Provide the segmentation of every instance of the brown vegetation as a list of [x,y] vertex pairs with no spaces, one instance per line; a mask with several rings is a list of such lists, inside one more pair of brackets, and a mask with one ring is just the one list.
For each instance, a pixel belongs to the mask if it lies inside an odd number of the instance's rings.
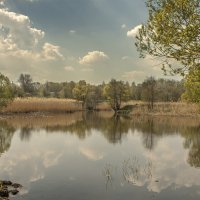
[[[2,114],[7,113],[13,114],[19,113],[34,113],[32,112],[39,113],[70,113],[75,112],[82,111],[82,107],[81,102],[75,100],[69,99],[46,98],[37,98],[17,98],[7,107],[2,110]],[[133,109],[130,115],[150,115],[157,116],[155,115],[162,116],[187,116],[200,117],[199,110],[200,112],[199,105],[195,104],[180,102],[169,102],[171,103],[163,102],[159,102],[155,103],[153,109],[149,109],[149,104],[141,101],[128,101],[130,102],[123,103],[121,107],[128,105],[133,105]],[[111,111],[111,107],[106,101],[97,105],[96,109],[100,111]]]
[[137,106],[136,105],[131,113],[133,115],[144,115],[170,116],[176,116],[195,117],[200,117],[199,111],[200,111],[199,105],[190,103],[180,102],[169,102],[171,103],[163,102],[159,102],[154,104],[154,108],[153,109],[149,109],[148,104],[142,103],[138,103]]
[[69,99],[65,99],[49,98],[16,98],[14,101],[1,111],[4,113],[21,113],[40,112],[71,112],[80,111],[81,109],[81,103],[77,101]]
[[[5,108],[0,112],[5,113],[22,113],[41,112],[56,112],[60,113],[63,112],[70,113],[75,112],[82,111],[82,105],[79,101],[71,99],[67,99],[49,98],[38,98],[34,97],[32,98],[17,98]],[[105,102],[98,104],[98,105],[96,109],[99,110],[111,110],[110,106]]]

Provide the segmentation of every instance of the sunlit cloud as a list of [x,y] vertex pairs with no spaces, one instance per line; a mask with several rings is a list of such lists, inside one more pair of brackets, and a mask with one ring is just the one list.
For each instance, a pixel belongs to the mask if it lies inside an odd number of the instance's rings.
[[53,45],[49,43],[45,43],[43,47],[42,55],[41,57],[45,59],[50,60],[62,59],[64,58],[62,54],[60,52],[60,47],[58,46]]
[[[60,47],[47,42],[43,43],[41,42],[45,35],[45,32],[39,29],[32,27],[32,23],[29,18],[29,17],[18,13],[12,12],[7,9],[0,9],[0,21],[1,29],[0,36],[0,55],[20,57],[21,58],[36,60],[52,60],[63,59],[63,55],[60,52]],[[42,48],[39,47],[42,46]]]
[[84,65],[88,65],[104,61],[108,60],[109,58],[104,52],[98,51],[95,51],[91,52],[87,52],[89,53],[82,58],[79,58],[79,64]]
[[135,38],[138,33],[140,28],[142,28],[142,25],[139,25],[135,27],[134,28],[127,32],[127,36],[130,37]]

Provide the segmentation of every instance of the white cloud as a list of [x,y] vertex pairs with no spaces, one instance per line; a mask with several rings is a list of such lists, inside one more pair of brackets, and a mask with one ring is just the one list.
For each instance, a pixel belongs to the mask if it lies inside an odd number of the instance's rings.
[[71,34],[75,34],[77,32],[75,30],[71,30],[69,31]]
[[58,46],[53,45],[49,43],[45,43],[43,47],[41,58],[44,58],[46,60],[50,60],[63,59],[63,55],[60,52],[60,47]]
[[4,40],[5,44],[8,40],[11,44],[12,43],[16,44],[17,47],[23,49],[30,49],[34,47],[38,44],[39,40],[40,40],[44,37],[45,33],[41,30],[31,27],[31,22],[29,18],[27,16],[8,11],[7,9],[0,9],[0,23],[2,27],[3,30],[5,30]]
[[125,29],[127,27],[126,24],[122,24],[121,27],[123,29]]
[[130,72],[125,72],[122,76],[123,78],[132,79],[140,79],[145,77],[145,73],[142,71],[128,71]]
[[139,29],[143,26],[141,25],[139,25],[135,27],[131,30],[127,32],[127,36],[130,37],[135,38],[138,33]]
[[104,52],[98,51],[94,51],[92,52],[88,52],[88,54],[82,58],[79,58],[79,64],[84,65],[88,65],[103,61],[108,60],[109,58]]
[[74,68],[71,66],[66,66],[63,68],[67,71],[74,71]]
[[60,47],[54,45],[47,42],[42,44],[42,40],[46,34],[42,30],[34,28],[28,16],[9,11],[10,10],[3,8],[5,9],[0,9],[0,55],[5,56],[8,60],[8,56],[12,56],[27,59],[31,59],[31,61],[39,61],[50,60],[63,59],[63,55],[60,52]]

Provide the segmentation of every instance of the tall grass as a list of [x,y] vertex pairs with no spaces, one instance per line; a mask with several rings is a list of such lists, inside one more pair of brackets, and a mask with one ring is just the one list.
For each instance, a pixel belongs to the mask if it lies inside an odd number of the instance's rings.
[[81,104],[80,102],[74,100],[68,99],[47,98],[46,98],[16,98],[14,101],[1,111],[4,113],[20,113],[39,112],[72,112],[79,111],[82,109]]
[[[3,113],[22,113],[43,112],[47,112],[51,113],[56,112],[60,113],[63,112],[70,113],[78,111],[82,111],[82,107],[81,102],[75,100],[69,99],[46,98],[16,98],[14,101],[1,111]],[[161,115],[166,116],[164,115],[171,116],[200,116],[199,112],[200,112],[199,106],[196,104],[190,104],[182,102],[158,102],[154,104],[154,110],[148,110],[148,104],[143,102],[135,101],[128,101],[130,102],[123,103],[122,107],[126,105],[134,105],[131,114],[134,115]],[[111,109],[110,105],[106,101],[97,105],[97,110],[104,111],[110,111]]]
[[148,105],[144,103],[140,103],[136,105],[131,114],[134,115],[147,115],[172,116],[191,116],[200,117],[200,110],[199,105],[190,103],[180,102],[169,102],[171,103],[165,102],[159,102],[154,104],[154,108],[151,110],[149,110]]

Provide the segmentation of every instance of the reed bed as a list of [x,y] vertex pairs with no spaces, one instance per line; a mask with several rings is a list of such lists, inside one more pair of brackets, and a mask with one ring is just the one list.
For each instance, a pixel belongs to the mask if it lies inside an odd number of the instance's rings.
[[69,99],[65,99],[49,98],[16,98],[14,101],[1,111],[3,112],[1,113],[22,113],[41,112],[69,112],[81,111],[82,109],[81,103],[77,101]]
[[[81,102],[75,100],[69,99],[46,98],[37,98],[16,98],[14,101],[1,111],[2,114],[7,113],[13,114],[20,113],[57,113],[71,113],[75,112],[82,111],[82,107]],[[175,116],[190,116],[200,117],[200,109],[199,105],[195,104],[191,104],[183,102],[155,102],[153,110],[150,110],[147,103],[142,102],[138,101],[128,101],[130,102],[123,103],[122,107],[126,105],[133,105],[133,109],[131,113],[133,115],[142,115]],[[108,102],[103,102],[97,105],[96,109],[100,111],[110,111],[112,110]]]
[[168,116],[177,116],[200,117],[200,108],[198,104],[187,103],[183,102],[169,102],[171,103],[165,102],[158,102],[154,104],[154,107],[151,111],[148,107],[148,104],[142,103],[137,104],[133,110],[131,114],[134,115],[149,115]]

